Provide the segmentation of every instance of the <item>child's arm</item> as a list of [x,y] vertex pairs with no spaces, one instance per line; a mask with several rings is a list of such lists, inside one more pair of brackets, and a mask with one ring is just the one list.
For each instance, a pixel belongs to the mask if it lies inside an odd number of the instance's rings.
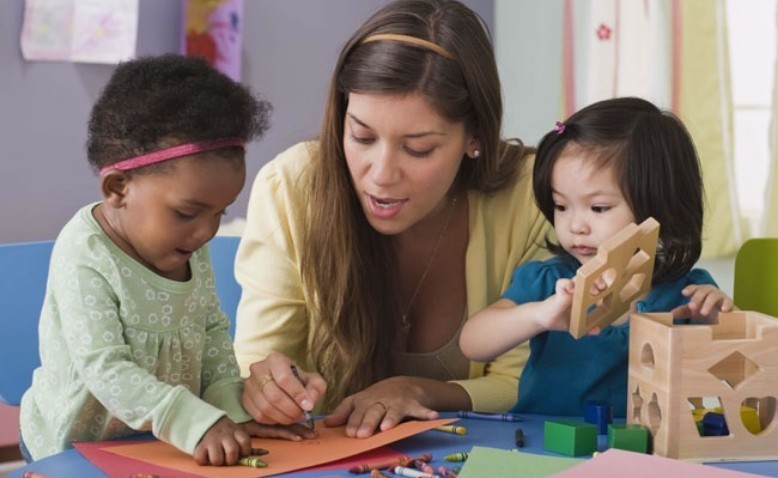
[[573,297],[574,283],[572,279],[559,279],[556,283],[554,294],[542,301],[525,303],[518,305],[510,300],[502,298],[476,314],[466,322],[460,337],[460,347],[465,356],[475,361],[489,361],[540,333],[550,330],[566,331],[569,327],[570,311]]

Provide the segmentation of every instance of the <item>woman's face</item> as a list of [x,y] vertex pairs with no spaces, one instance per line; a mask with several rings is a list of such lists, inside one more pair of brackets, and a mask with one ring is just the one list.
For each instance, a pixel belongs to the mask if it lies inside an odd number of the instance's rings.
[[478,147],[477,140],[466,134],[463,122],[451,122],[439,115],[420,94],[364,94],[350,93],[345,119],[343,144],[347,163],[356,192],[368,221],[380,233],[390,235],[401,233],[444,212],[448,202],[445,198],[455,179],[464,155],[472,156]]

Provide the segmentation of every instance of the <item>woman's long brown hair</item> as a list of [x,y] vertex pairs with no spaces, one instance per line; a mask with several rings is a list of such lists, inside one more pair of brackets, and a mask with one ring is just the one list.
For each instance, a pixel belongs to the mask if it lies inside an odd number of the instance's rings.
[[[458,177],[461,187],[488,192],[499,190],[512,182],[525,151],[520,142],[508,143],[500,140],[502,109],[501,90],[489,33],[481,19],[467,7],[454,0],[400,0],[388,4],[365,22],[345,45],[338,59],[331,82],[318,147],[303,183],[309,195],[301,262],[302,281],[314,326],[310,347],[312,363],[327,381],[329,388],[325,408],[330,409],[347,396],[391,375],[391,358],[401,314],[398,298],[396,262],[389,238],[375,231],[365,217],[351,181],[343,150],[344,122],[349,93],[392,94],[422,93],[438,113],[451,121],[463,122],[467,133],[476,136],[480,143],[480,157],[476,160],[464,156]],[[363,41],[366,37],[379,33],[404,34],[432,42],[451,52],[455,58],[449,59],[429,49],[400,41]]]

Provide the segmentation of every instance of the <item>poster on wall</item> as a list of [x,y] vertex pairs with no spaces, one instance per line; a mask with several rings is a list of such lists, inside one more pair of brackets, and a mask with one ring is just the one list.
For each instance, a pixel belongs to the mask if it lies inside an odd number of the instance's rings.
[[241,65],[243,0],[184,0],[183,5],[183,16],[184,26],[181,45],[182,54],[189,55],[195,55],[203,57],[213,66],[236,81],[240,81]]
[[138,17],[138,0],[26,0],[20,43],[24,60],[63,61],[115,64],[134,57],[136,48]]

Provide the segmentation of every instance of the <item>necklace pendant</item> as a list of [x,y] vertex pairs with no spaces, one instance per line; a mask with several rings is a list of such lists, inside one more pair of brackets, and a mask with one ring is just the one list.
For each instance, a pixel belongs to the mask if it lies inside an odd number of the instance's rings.
[[400,330],[403,335],[407,335],[410,331],[411,327],[411,325],[407,317],[407,314],[403,314],[402,318],[401,319],[401,323]]

